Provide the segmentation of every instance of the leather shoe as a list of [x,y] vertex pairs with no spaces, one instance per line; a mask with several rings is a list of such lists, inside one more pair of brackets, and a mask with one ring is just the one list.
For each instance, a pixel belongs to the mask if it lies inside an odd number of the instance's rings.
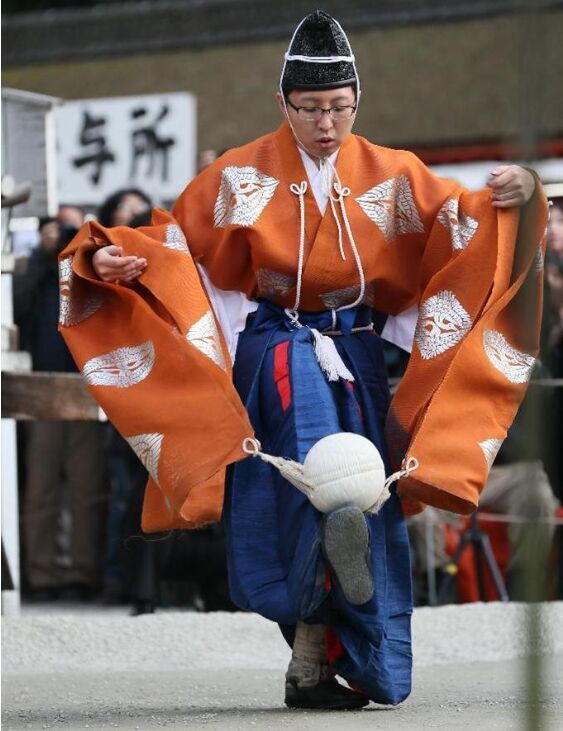
[[290,708],[326,710],[352,710],[359,709],[369,704],[369,698],[359,693],[341,685],[334,679],[322,680],[317,685],[306,687],[299,687],[296,682],[290,680],[286,681],[285,704]]

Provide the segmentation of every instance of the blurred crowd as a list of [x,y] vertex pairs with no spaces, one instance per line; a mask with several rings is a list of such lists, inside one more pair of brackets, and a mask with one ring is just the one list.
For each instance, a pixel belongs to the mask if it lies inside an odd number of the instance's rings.
[[[145,535],[140,530],[143,491],[148,475],[128,444],[109,423],[86,421],[31,422],[20,425],[19,435],[23,597],[29,601],[97,601],[108,605],[128,604],[133,615],[151,612],[161,605],[179,605],[200,610],[234,610],[228,595],[223,532],[219,525],[195,531]],[[532,540],[538,548],[549,598],[563,598],[563,529],[555,519],[561,516],[563,474],[560,450],[563,389],[531,386],[517,418],[492,467],[479,511],[489,517],[479,523],[512,599],[521,599],[526,560]],[[57,216],[39,220],[39,241],[14,278],[14,311],[22,348],[32,354],[33,370],[66,373],[78,371],[57,327],[59,300],[57,257],[85,221],[84,211],[73,205],[61,205]],[[485,566],[485,588],[475,572],[474,544],[464,556],[456,557],[456,550],[471,526],[468,520],[431,509],[409,521],[417,604],[498,598]],[[563,197],[552,200],[545,268],[544,312],[541,351],[534,377],[538,379],[563,378]],[[152,200],[140,189],[123,189],[106,198],[95,215],[103,226],[141,226],[149,223]],[[390,376],[400,377],[409,357],[390,346],[387,353]],[[197,158],[200,171],[219,157],[214,150],[205,150]],[[501,522],[490,519],[499,514]]]

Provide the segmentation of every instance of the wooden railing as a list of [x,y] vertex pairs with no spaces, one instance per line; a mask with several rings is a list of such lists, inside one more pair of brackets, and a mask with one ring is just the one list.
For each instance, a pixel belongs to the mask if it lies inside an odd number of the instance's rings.
[[19,420],[105,420],[103,413],[87,389],[79,373],[23,372],[13,372],[3,371],[1,389],[1,417]]

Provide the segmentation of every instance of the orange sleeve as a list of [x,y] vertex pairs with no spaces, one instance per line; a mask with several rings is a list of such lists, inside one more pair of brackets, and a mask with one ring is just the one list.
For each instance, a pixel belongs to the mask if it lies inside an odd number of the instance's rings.
[[[144,464],[151,477],[145,499],[143,523],[144,530],[161,530],[219,520],[222,503],[222,470],[227,464],[245,457],[240,444],[254,432],[231,380],[229,357],[185,238],[176,220],[164,211],[154,211],[152,225],[134,230],[123,227],[106,229],[96,224],[86,224],[60,257],[61,307],[60,329],[91,393]],[[109,244],[121,246],[125,255],[133,254],[147,258],[148,266],[134,287],[101,282],[91,269],[91,250]]]
[[[430,226],[418,274],[418,320],[410,363],[392,402],[387,424],[387,439],[395,465],[405,457],[416,457],[419,467],[398,485],[407,512],[417,512],[423,503],[465,514],[474,511],[492,463],[524,395],[538,349],[541,308],[547,203],[539,181],[532,199],[521,209],[494,209],[488,190],[471,193],[458,186],[443,199]],[[436,177],[419,165],[413,175],[413,193],[421,211],[430,210],[430,192],[436,185]]]

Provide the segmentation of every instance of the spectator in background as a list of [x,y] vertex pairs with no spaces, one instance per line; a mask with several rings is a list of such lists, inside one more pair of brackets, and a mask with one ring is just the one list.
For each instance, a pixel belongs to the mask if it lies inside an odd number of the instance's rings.
[[[530,552],[534,553],[537,580],[544,596],[553,585],[550,559],[555,528],[553,521],[559,507],[547,469],[547,444],[552,440],[550,406],[553,394],[547,389],[532,383],[492,467],[480,501],[480,510],[498,514],[509,519],[506,530],[509,552],[504,570],[509,598],[516,601],[526,601],[530,588],[526,583],[530,567]],[[408,518],[407,522],[413,555],[414,582],[417,594],[417,604],[426,603],[427,571],[434,569],[438,592],[445,578],[452,574],[451,559],[446,550],[446,524],[457,530],[460,523],[459,517],[430,507],[424,513]],[[533,378],[541,378],[547,375],[539,366]],[[447,602],[455,600],[455,594],[447,593],[441,598]],[[488,446],[490,459],[494,459],[495,445]],[[429,534],[426,520],[431,519],[433,526]],[[485,532],[489,523],[485,522],[480,526]],[[430,534],[432,547],[426,546]],[[428,565],[429,550],[433,566]],[[495,552],[495,537],[493,533],[492,546]]]
[[[101,562],[107,491],[102,427],[99,423],[84,421],[40,421],[27,424],[26,473],[23,512],[24,575],[32,598],[39,600],[55,599],[60,596],[69,599],[86,599],[94,595],[100,586]],[[32,252],[26,271],[14,277],[14,308],[15,320],[20,329],[22,347],[30,352],[34,371],[63,372],[76,372],[76,366],[58,330],[59,311],[58,254],[76,234],[76,228],[62,227],[56,218],[42,218],[39,223],[40,243]],[[66,482],[68,493],[68,505],[71,517],[70,540],[70,566],[64,569],[57,564],[57,538]]]
[[551,201],[550,216],[548,227],[548,243],[545,263],[547,286],[547,296],[550,318],[549,330],[546,336],[545,351],[545,359],[553,377],[563,377],[563,198],[556,198]]
[[[220,525],[209,526],[194,532],[187,531],[162,534],[147,539],[139,530],[144,490],[149,475],[129,445],[113,427],[109,424],[108,449],[111,481],[106,552],[104,567],[104,598],[107,603],[131,602],[133,615],[152,613],[160,601],[160,583],[162,579],[189,581],[198,607],[207,611],[231,611],[235,608],[230,599],[228,591],[225,549],[223,531]],[[100,207],[99,222],[106,226],[127,225],[133,228],[149,225],[151,216],[150,199],[138,190],[122,190],[108,198]]]
[[224,149],[216,150],[211,149],[202,151],[198,154],[197,167],[197,172],[198,174],[204,170],[224,154],[232,148],[222,148]]
[[197,160],[197,172],[199,173],[211,165],[217,159],[218,155],[217,151],[213,149],[207,149],[199,152]]
[[556,197],[551,200],[550,211],[550,216],[548,226],[548,250],[557,254],[563,257],[563,197]]
[[[127,442],[122,438],[112,425],[108,423],[106,433],[106,443],[111,484],[107,522],[107,534],[103,575],[103,601],[107,604],[120,604],[129,601],[131,590],[130,584],[122,563],[122,549],[124,538],[124,523],[128,507],[136,490],[143,490],[147,477],[146,471]],[[117,191],[109,196],[101,205],[98,212],[98,221],[105,227],[129,225],[136,221],[138,226],[145,223],[144,216],[150,217],[152,201],[144,192],[136,188],[126,188]]]
[[199,173],[211,165],[217,159],[218,155],[217,151],[212,149],[200,151],[198,155],[197,166],[197,172]]
[[58,211],[57,220],[62,227],[67,227],[78,230],[84,222],[85,217],[82,209],[77,206],[69,204],[61,204]]
[[121,189],[110,195],[102,204],[99,209],[97,218],[100,224],[106,227],[123,226],[128,226],[135,217],[140,216],[151,209],[152,202],[149,196],[139,189],[135,188],[128,188],[126,189]]
[[[544,358],[553,378],[563,378],[563,197],[558,197],[551,200],[550,217],[548,228],[548,244],[545,262],[546,278],[546,299],[550,318],[544,346]],[[551,411],[551,425],[550,442],[551,448],[548,452],[547,469],[555,491],[561,503],[563,503],[563,456],[561,448],[563,441],[563,388],[554,388],[550,405]],[[563,527],[558,526],[556,542],[558,555],[557,599],[563,598]]]

